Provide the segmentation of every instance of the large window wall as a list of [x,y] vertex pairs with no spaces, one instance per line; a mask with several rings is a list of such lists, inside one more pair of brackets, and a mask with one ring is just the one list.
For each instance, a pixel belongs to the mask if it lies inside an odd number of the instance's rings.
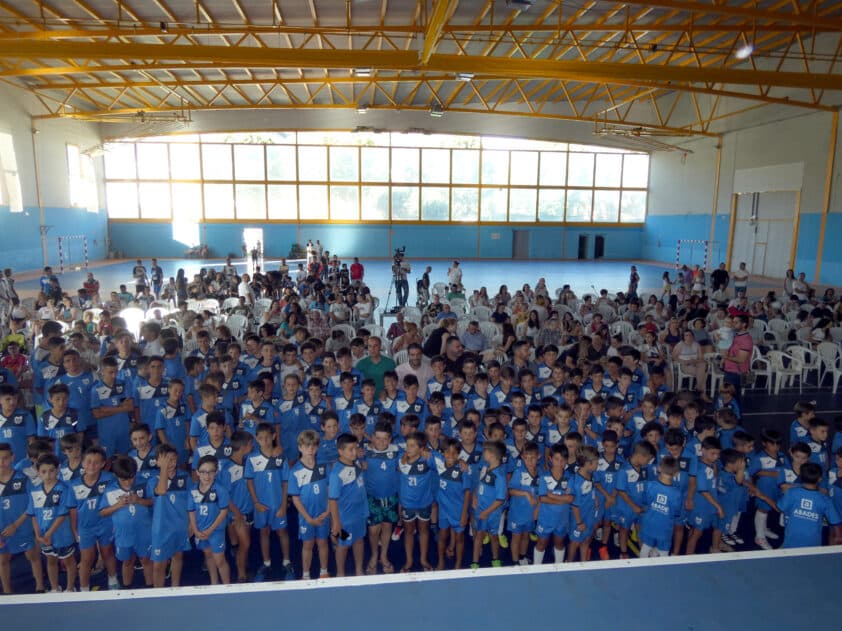
[[404,133],[268,132],[258,133],[185,135],[108,143],[104,160],[108,215],[114,219],[172,220],[182,223],[208,221],[454,222],[515,223],[641,223],[645,220],[649,163],[648,154],[602,147],[494,137]]

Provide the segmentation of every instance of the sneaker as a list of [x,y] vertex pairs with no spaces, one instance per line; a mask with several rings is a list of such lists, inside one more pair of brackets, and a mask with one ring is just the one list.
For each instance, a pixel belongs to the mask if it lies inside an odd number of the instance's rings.
[[254,578],[254,582],[263,582],[267,579],[267,575],[271,568],[264,565],[261,565],[259,569],[255,573]]
[[600,546],[598,553],[601,560],[609,560],[610,557],[608,547],[603,545],[604,546]]
[[765,536],[766,539],[771,540],[777,540],[779,539],[779,535],[771,531],[766,531]]
[[735,541],[732,535],[725,533],[723,533],[721,539],[722,543],[723,543],[729,546],[733,546],[735,543]]
[[480,565],[476,562],[472,562],[470,565],[470,569],[475,570],[479,569]]
[[530,532],[529,535],[529,537],[530,541],[535,542],[539,541],[538,540],[538,536],[534,532]]
[[287,563],[289,564],[284,565],[284,580],[293,580],[296,578],[295,573],[294,567],[293,567],[292,563]]
[[120,590],[121,588],[118,582],[115,584],[109,584],[108,586],[108,590],[112,591],[116,590]]
[[603,532],[603,528],[599,527],[596,531],[593,538],[599,541],[602,539]]
[[755,538],[755,544],[764,550],[772,550],[773,548],[769,543],[766,538]]
[[522,558],[518,561],[518,565],[523,566],[528,566],[529,564],[529,560],[526,558]]
[[491,563],[491,566],[497,568],[502,567],[502,561],[499,559],[493,559]]
[[498,537],[500,547],[504,549],[508,549],[509,545],[509,541],[506,535],[501,533]]
[[490,538],[488,534],[487,533],[483,539],[483,545],[485,545],[489,544],[490,540]]
[[404,530],[403,526],[399,525],[395,527],[391,536],[391,540],[397,542],[395,541],[399,541],[404,531]]
[[738,535],[733,533],[732,538],[736,545],[742,545],[746,542]]
[[720,542],[719,551],[722,552],[732,552],[734,551],[733,547],[729,544],[725,543],[725,541],[724,540]]
[[136,561],[134,568],[135,571],[141,571],[143,570],[143,566],[141,562],[139,561],[140,560]]

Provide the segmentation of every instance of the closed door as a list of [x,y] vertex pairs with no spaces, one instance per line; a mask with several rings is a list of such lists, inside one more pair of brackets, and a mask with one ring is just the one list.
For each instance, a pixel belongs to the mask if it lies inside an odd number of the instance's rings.
[[513,233],[513,246],[512,259],[529,259],[529,231],[525,230],[515,230]]
[[794,228],[794,217],[798,194],[794,191],[782,191],[780,192],[750,193],[738,195],[737,204],[737,217],[733,243],[732,268],[736,269],[740,262],[745,262],[752,274],[776,278],[782,278],[789,266],[789,258]]

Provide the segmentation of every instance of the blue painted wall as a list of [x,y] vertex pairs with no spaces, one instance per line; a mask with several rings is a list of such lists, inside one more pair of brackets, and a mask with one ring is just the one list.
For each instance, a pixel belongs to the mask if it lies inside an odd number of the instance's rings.
[[[642,236],[641,258],[648,260],[671,263],[675,260],[677,240],[682,239],[709,239],[711,218],[710,214],[689,214],[687,215],[650,215],[647,219]],[[716,265],[725,259],[730,218],[726,215],[718,215],[716,221],[712,265]],[[690,264],[703,264],[703,247],[686,248],[682,253],[682,262]]]
[[[557,629],[560,620],[579,630],[620,629],[624,631],[663,629],[839,629],[840,555],[758,557],[748,553],[693,563],[676,562],[673,558],[628,561],[628,567],[596,563],[537,568],[466,571],[386,578],[370,577],[309,582],[266,583],[241,589],[237,585],[218,588],[183,588],[179,590],[148,590],[133,598],[121,593],[13,596],[0,600],[0,615],[7,629],[53,629],[59,619],[62,631],[88,631],[93,627],[113,626],[116,621],[130,621],[129,628],[154,629],[163,628],[216,629],[266,629],[286,626],[321,630],[365,627],[368,631],[428,629],[437,622],[451,629],[519,629],[527,618],[531,629]],[[800,577],[786,582],[786,597],[791,606],[781,606],[780,591],[769,587],[769,577]],[[658,590],[655,586],[680,585],[680,589]],[[502,596],[495,607],[494,594]]]
[[[25,207],[23,213],[11,213],[8,206],[0,206],[0,250],[3,254],[4,264],[19,270],[39,269],[44,266],[39,224],[39,211],[37,207]],[[84,235],[88,236],[88,256],[90,261],[106,259],[106,236],[108,227],[107,216],[104,209],[97,213],[89,213],[85,209],[73,208],[45,208],[45,223],[48,227],[47,238],[47,251],[49,264],[57,268],[58,262],[57,236]],[[65,246],[72,249],[71,254],[73,262],[81,262],[81,243],[68,242]]]
[[[443,258],[511,258],[514,229],[529,231],[529,258],[534,259],[549,259],[576,258],[578,251],[578,237],[583,234],[589,237],[589,258],[593,257],[595,236],[600,235],[605,238],[605,259],[640,259],[643,228],[594,228],[550,226],[527,227],[455,225],[360,224],[356,225],[228,223],[208,223],[201,227],[202,242],[207,244],[212,257],[222,257],[230,253],[239,254],[243,228],[263,227],[266,254],[273,258],[286,256],[292,244],[299,240],[303,243],[308,239],[319,240],[325,248],[344,257],[386,258],[392,256],[394,248],[405,245],[412,257]],[[123,252],[127,257],[178,257],[183,255],[186,246],[173,238],[171,225],[167,223],[129,223],[113,222],[111,226],[112,249]]]

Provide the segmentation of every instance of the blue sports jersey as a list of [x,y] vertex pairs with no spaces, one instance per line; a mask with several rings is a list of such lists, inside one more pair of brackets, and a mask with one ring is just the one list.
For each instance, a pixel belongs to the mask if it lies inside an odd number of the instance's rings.
[[150,448],[150,449],[145,456],[141,457],[137,449],[131,449],[128,454],[128,456],[133,458],[137,465],[137,475],[138,479],[147,480],[157,474],[158,470],[157,461],[154,448]]
[[365,477],[366,491],[367,495],[379,499],[391,497],[397,495],[400,482],[398,468],[400,457],[400,451],[397,445],[391,444],[383,451],[375,450],[371,444],[368,444],[365,451],[366,473]]
[[542,421],[541,427],[534,429],[531,426],[527,426],[526,436],[526,440],[534,442],[538,445],[539,451],[539,461],[543,460],[545,448],[550,444],[548,440],[547,429]]
[[825,443],[812,440],[808,438],[807,443],[811,450],[810,461],[821,466],[823,471],[827,471],[829,464],[827,448]]
[[694,503],[693,513],[709,514],[716,513],[716,508],[701,493],[709,492],[716,501],[718,494],[718,478],[719,472],[716,464],[710,465],[700,460],[697,464],[696,475],[696,492],[693,499]]
[[328,465],[328,470],[331,469],[338,459],[338,451],[336,441],[336,437],[329,439],[322,437],[320,441],[319,448],[316,458],[318,464]]
[[785,518],[785,528],[784,541],[782,547],[787,548],[820,546],[823,520],[826,519],[832,525],[838,525],[842,520],[832,500],[817,490],[806,489],[802,487],[793,487],[788,490],[777,504]]
[[646,540],[671,541],[673,536],[673,530],[682,512],[684,498],[680,489],[673,485],[666,485],[656,479],[645,482],[642,506],[644,510],[640,520],[640,527],[641,535]]
[[167,492],[159,496],[154,493],[159,479],[159,475],[154,475],[148,479],[146,489],[147,498],[153,499],[153,515],[151,535],[153,542],[163,541],[173,537],[187,537],[188,527],[187,504],[191,482],[189,474],[178,471],[175,476],[167,481]]
[[435,463],[432,457],[426,460],[422,457],[411,463],[398,462],[399,478],[399,497],[402,508],[412,510],[424,509],[432,506],[434,500],[436,472]]
[[[570,475],[565,471],[557,480],[549,470],[540,476],[538,491],[539,498],[549,496],[562,496],[571,494]],[[554,504],[541,502],[539,508],[538,521],[556,528],[569,523],[570,504]]]
[[834,467],[828,473],[828,493],[834,504],[838,512],[842,510],[842,477],[840,477],[840,472],[838,468]]
[[66,372],[56,379],[55,383],[62,383],[68,386],[70,392],[68,402],[68,407],[77,411],[78,431],[84,431],[89,427],[94,425],[94,420],[91,413],[92,402],[91,399],[91,389],[95,381],[91,372],[84,372],[74,376],[69,375]]
[[205,436],[197,441],[196,449],[193,453],[191,464],[192,469],[197,470],[198,468],[200,459],[205,456],[210,455],[216,457],[219,462],[229,459],[233,452],[229,439],[225,436],[218,445],[213,445],[209,437]]
[[165,379],[170,380],[176,378],[181,379],[183,382],[187,376],[182,359],[179,355],[175,357],[164,357],[163,362],[164,365],[163,370],[163,375]]
[[340,519],[343,524],[357,524],[364,523],[368,516],[368,505],[365,476],[361,468],[357,465],[348,465],[338,462],[330,473],[328,487],[328,496],[330,500],[336,500]]
[[222,460],[219,464],[219,471],[216,479],[217,483],[224,485],[228,491],[230,500],[237,508],[242,513],[246,515],[253,513],[254,509],[254,504],[248,489],[245,474],[245,463],[239,464],[232,460]]
[[464,506],[465,494],[470,492],[473,487],[468,470],[463,470],[458,461],[453,467],[447,467],[443,456],[438,453],[434,456],[436,463],[436,468],[438,480],[438,488],[436,494],[436,501],[439,507],[439,520],[451,524],[459,524]]
[[[256,406],[248,399],[241,403],[240,408],[240,423],[243,429],[248,432],[253,436],[256,436],[257,425],[261,422],[265,422],[274,425],[278,424],[277,418],[270,402],[265,400]],[[245,417],[250,414],[257,416],[261,420],[259,421]],[[193,435],[193,429],[191,426],[191,435]]]
[[735,515],[739,513],[743,498],[743,486],[737,482],[735,474],[727,471],[723,468],[719,473],[717,477],[716,497],[725,514],[724,518],[727,522]]
[[247,384],[242,376],[239,376],[235,373],[230,380],[224,381],[219,397],[220,399],[219,404],[223,409],[233,415],[237,406],[237,401],[245,395],[247,391]]
[[79,532],[86,532],[99,534],[112,531],[112,524],[110,518],[101,518],[99,512],[101,499],[107,488],[113,484],[116,480],[110,472],[101,472],[98,480],[93,485],[87,485],[82,476],[69,482],[76,501],[77,517],[77,528]]
[[[110,516],[112,523],[116,547],[121,548],[133,547],[149,540],[152,524],[152,513],[150,508],[139,503],[124,505]],[[99,506],[100,510],[117,504],[123,496],[132,493],[140,499],[146,499],[146,482],[138,479],[128,490],[122,488],[116,480],[105,490],[100,500]]]
[[[626,463],[618,473],[616,487],[617,491],[624,491],[632,502],[639,507],[642,505],[644,497],[643,494],[647,477],[646,468],[642,468],[639,472],[631,463]],[[621,495],[618,499],[618,507],[628,511],[634,511]]]
[[138,365],[141,355],[133,351],[125,359],[116,354],[113,355],[118,363],[118,371],[117,378],[133,385],[138,374]]
[[178,451],[178,461],[181,465],[186,462],[188,455],[187,437],[190,418],[186,405],[182,402],[175,406],[165,403],[157,412],[154,428],[156,435],[159,430],[163,430],[169,444]]
[[52,409],[44,411],[39,419],[37,430],[38,436],[50,438],[55,441],[55,454],[59,456],[61,452],[60,439],[65,436],[79,432],[77,416],[75,409],[68,408],[63,414],[56,416]]
[[[595,523],[598,512],[598,504],[595,485],[595,478],[589,479],[585,478],[581,473],[577,473],[573,479],[573,487],[572,491],[574,496],[573,505],[579,509],[580,516],[583,524],[587,526],[591,526]],[[574,530],[576,526],[574,517],[571,510],[571,530]]]
[[435,377],[431,377],[425,385],[425,400],[429,400],[431,394],[435,392],[440,392],[447,397],[451,394],[448,383],[447,378],[442,382],[438,381]]
[[316,464],[311,470],[300,461],[295,464],[290,472],[288,487],[288,495],[297,496],[303,505],[308,514],[314,519],[328,510],[328,466]]
[[[508,485],[510,490],[525,491],[537,503],[540,472],[537,468],[533,475],[525,466],[519,466],[513,472]],[[511,495],[509,502],[509,520],[511,524],[520,525],[534,523],[535,507],[527,496]],[[512,528],[513,532],[517,528]]]
[[476,486],[479,482],[480,467],[482,466],[482,446],[477,442],[472,450],[467,450],[464,444],[462,444],[459,456],[459,460],[465,462],[468,467],[468,472],[472,482],[476,489]]
[[49,405],[48,394],[48,390],[65,371],[62,365],[55,365],[46,360],[44,362],[32,366],[33,374],[33,387],[36,406],[45,407]]
[[280,424],[280,438],[284,453],[291,459],[297,459],[298,455],[297,439],[300,432],[308,428],[309,421],[304,409],[305,396],[297,393],[292,399],[281,398],[278,403],[277,410],[278,420]]
[[423,430],[425,420],[428,414],[427,406],[424,400],[418,397],[411,403],[407,401],[406,392],[400,391],[395,401],[394,408],[396,417],[395,428],[395,432],[399,432],[401,420],[406,414],[414,414],[420,419],[421,423],[419,429]]
[[804,426],[796,419],[790,424],[789,443],[790,447],[798,442],[806,442],[809,438],[809,428]]
[[[130,412],[123,412],[96,420],[99,442],[106,450],[109,457],[117,453],[127,453],[130,447],[130,428],[132,416]],[[105,408],[113,408],[121,406],[126,399],[133,399],[130,382],[117,379],[111,387],[100,381],[95,382],[90,390],[90,403],[92,409]]]
[[30,490],[27,510],[27,514],[34,517],[40,534],[42,535],[48,531],[61,516],[67,517],[52,534],[51,545],[55,548],[69,547],[75,543],[70,523],[69,512],[76,509],[76,502],[72,490],[66,483],[59,481],[48,492],[44,486]]
[[[336,411],[339,421],[340,433],[346,433],[350,432],[350,417],[356,411],[355,406],[357,402],[355,397],[347,398],[340,389],[339,393],[332,398],[333,409]],[[367,423],[368,426],[368,418]]]
[[[337,373],[328,380],[327,393],[329,397],[334,398],[342,395],[343,391],[341,387],[341,383],[340,379],[341,373]],[[361,395],[361,384],[364,378],[361,372],[355,368],[350,371],[353,379],[353,398],[359,398]]]
[[255,494],[259,502],[273,511],[277,511],[281,505],[284,485],[288,483],[289,469],[287,458],[283,455],[271,455],[267,456],[258,451],[258,452],[247,457],[245,461],[245,479],[253,481]]
[[[196,527],[201,532],[211,527],[221,513],[228,510],[229,498],[229,492],[225,486],[215,481],[207,491],[201,491],[198,484],[193,485],[188,496],[187,511],[195,513]],[[213,532],[224,532],[226,525],[224,518]]]
[[[32,487],[27,476],[20,472],[14,470],[11,476],[6,482],[0,481],[0,531],[11,525],[27,512],[30,494]],[[31,519],[25,519],[13,536],[4,540],[6,547],[2,549],[4,553],[15,554],[26,549],[32,544],[33,538]]]
[[60,464],[59,471],[59,479],[68,483],[81,477],[83,471],[81,458],[75,467],[70,466],[69,459],[63,458]]
[[13,463],[27,457],[27,447],[29,437],[35,436],[37,432],[36,424],[31,413],[26,410],[20,409],[16,409],[12,414],[5,416],[0,411],[0,442],[8,443],[12,447]]
[[[747,473],[755,478],[755,482],[757,487],[763,494],[771,499],[776,501],[780,494],[778,480],[781,468],[786,464],[784,458],[780,453],[776,456],[772,456],[764,451],[758,451],[753,454],[749,461],[749,466]],[[757,475],[761,472],[774,472],[775,476],[767,475]],[[763,506],[768,509],[764,502]]]
[[18,381],[14,374],[8,369],[4,367],[0,367],[0,385],[7,384],[14,386],[18,386]]
[[508,496],[507,483],[507,478],[502,466],[494,469],[487,469],[480,473],[476,491],[477,505],[475,513],[477,516],[498,501],[505,503]]
[[309,429],[321,433],[321,426],[323,415],[328,408],[326,400],[322,399],[314,406],[308,398],[303,405],[303,416],[301,425],[302,429]]
[[154,426],[157,416],[157,410],[165,405],[169,395],[169,390],[168,381],[164,380],[156,386],[151,384],[145,379],[141,377],[137,377],[134,384],[133,393],[136,408],[139,408],[141,422],[148,424],[150,427]]

